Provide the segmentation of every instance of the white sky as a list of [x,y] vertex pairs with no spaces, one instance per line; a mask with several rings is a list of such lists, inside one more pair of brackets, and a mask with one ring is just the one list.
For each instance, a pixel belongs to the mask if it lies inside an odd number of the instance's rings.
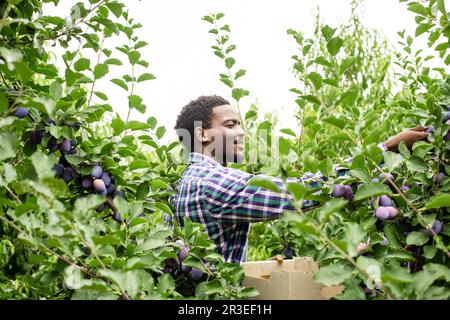
[[[283,127],[297,128],[293,115],[296,107],[294,94],[288,90],[296,86],[297,82],[290,71],[292,63],[290,57],[295,54],[296,46],[294,40],[285,32],[289,28],[302,31],[308,36],[312,36],[314,9],[319,5],[324,22],[334,27],[348,20],[350,9],[349,0],[284,0],[280,1],[266,0],[169,0],[159,1],[145,0],[141,1],[131,0],[125,2],[130,11],[130,15],[143,25],[138,34],[140,38],[150,44],[142,50],[143,58],[151,62],[148,71],[154,74],[158,79],[139,84],[136,91],[140,94],[147,105],[145,119],[149,116],[155,116],[160,124],[167,127],[167,138],[174,137],[172,130],[179,110],[191,100],[201,95],[218,94],[230,99],[230,89],[218,80],[218,74],[224,72],[223,62],[214,55],[210,46],[214,44],[214,35],[207,33],[211,25],[200,18],[212,12],[222,12],[226,15],[223,21],[231,26],[230,43],[236,44],[237,48],[232,55],[237,61],[236,66],[247,70],[247,75],[239,80],[237,85],[251,91],[251,97],[242,99],[242,106],[244,113],[250,103],[258,101],[261,112],[279,111],[279,119]],[[408,34],[413,34],[416,26],[413,13],[407,11],[405,3],[401,3],[397,0],[366,0],[363,6],[363,23],[367,26],[378,29],[394,46],[399,39],[397,32],[406,28]],[[127,95],[124,90],[109,82],[109,79],[122,75],[123,71],[104,77],[97,89],[109,94],[111,106],[125,119],[127,111]],[[68,15],[69,8],[78,1],[62,0],[57,9],[49,8],[46,14]],[[144,116],[134,110],[130,118],[143,120]],[[421,36],[422,44],[425,45],[425,36]],[[448,10],[450,5],[446,0]],[[118,70],[124,67],[114,67]]]

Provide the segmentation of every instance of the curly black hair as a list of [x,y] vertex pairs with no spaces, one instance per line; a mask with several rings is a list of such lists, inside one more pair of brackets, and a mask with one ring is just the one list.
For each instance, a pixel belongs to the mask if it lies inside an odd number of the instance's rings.
[[[194,100],[193,100],[183,107],[177,118],[176,124],[174,128],[177,133],[179,141],[183,142],[189,150],[194,150],[194,140],[195,122],[200,122],[203,129],[209,129],[211,125],[211,121],[213,110],[216,107],[231,104],[225,99],[216,95],[212,95],[210,96],[201,96]],[[190,141],[183,141],[183,133],[189,133]]]

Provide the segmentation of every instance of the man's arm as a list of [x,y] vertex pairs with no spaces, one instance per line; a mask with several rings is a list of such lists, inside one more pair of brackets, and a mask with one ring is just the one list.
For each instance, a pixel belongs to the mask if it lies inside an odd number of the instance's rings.
[[[264,188],[248,185],[248,181],[256,176],[241,171],[227,168],[223,168],[220,172],[215,172],[209,176],[203,190],[204,200],[212,217],[224,222],[234,223],[243,222],[256,222],[275,219],[279,217],[284,211],[295,211],[296,209],[293,204],[293,197],[288,193],[284,184],[281,178],[262,175],[257,175],[257,177],[263,177],[277,184],[280,194]],[[318,206],[311,201],[304,201],[301,209],[305,210]],[[303,182],[307,183],[306,180],[311,180],[310,178],[306,179],[288,178],[286,182]]]

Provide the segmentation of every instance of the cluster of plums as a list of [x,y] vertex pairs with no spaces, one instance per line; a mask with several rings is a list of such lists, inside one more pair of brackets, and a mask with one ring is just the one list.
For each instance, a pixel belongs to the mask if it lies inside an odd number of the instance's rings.
[[181,273],[185,275],[194,281],[199,281],[203,277],[204,273],[200,270],[194,267],[190,267],[183,264],[183,260],[184,261],[188,255],[190,248],[184,241],[180,239],[175,242],[180,248],[177,258],[169,258],[165,260],[165,266],[163,270],[164,273],[171,273],[174,277],[178,277]]
[[389,219],[394,219],[397,215],[398,211],[393,205],[393,201],[388,196],[384,195],[383,195],[378,198],[378,206],[375,211],[374,214],[377,219],[383,221]]

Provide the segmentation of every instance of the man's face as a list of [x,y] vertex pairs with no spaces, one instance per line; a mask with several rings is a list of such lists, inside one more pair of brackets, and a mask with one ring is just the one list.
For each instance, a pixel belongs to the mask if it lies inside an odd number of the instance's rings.
[[213,111],[211,119],[211,128],[203,130],[208,139],[207,148],[214,151],[212,153],[218,161],[222,160],[223,163],[230,162],[242,162],[244,158],[244,132],[240,122],[238,119],[238,115],[230,105],[224,105],[213,108]]

